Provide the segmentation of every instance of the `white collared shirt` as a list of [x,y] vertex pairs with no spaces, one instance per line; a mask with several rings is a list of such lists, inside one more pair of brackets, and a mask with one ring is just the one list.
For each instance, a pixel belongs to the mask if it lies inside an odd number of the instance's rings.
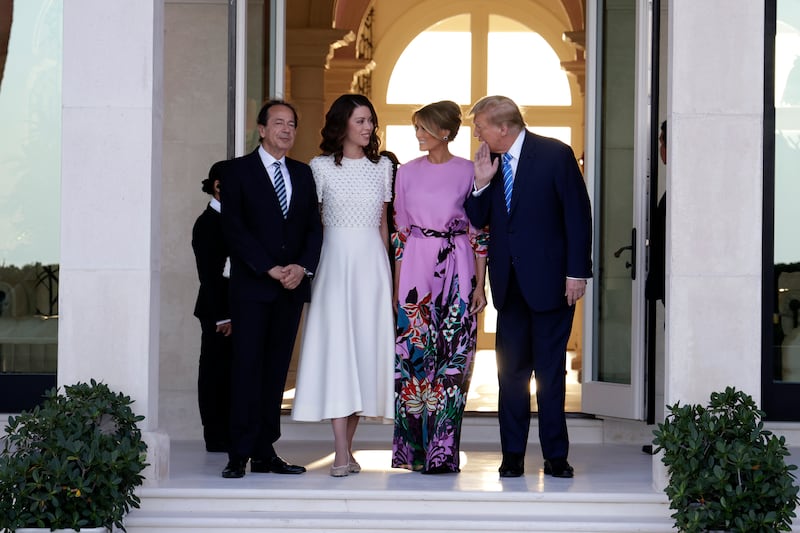
[[507,151],[512,157],[509,163],[511,167],[513,175],[516,176],[516,173],[521,153],[521,150],[524,142],[525,134],[527,130],[523,128],[520,132],[514,142],[511,146]]
[[[511,167],[513,176],[516,176],[517,167],[520,157],[522,146],[524,142],[525,134],[527,130],[526,129],[522,129],[513,143],[507,151],[511,156],[509,163]],[[489,185],[491,182],[480,189],[475,189],[472,194],[475,196],[480,196]],[[499,164],[502,165],[502,156]]]
[[287,205],[291,205],[292,190],[292,184],[288,169],[285,162],[285,158],[283,156],[281,159],[277,160],[264,149],[262,145],[259,145],[258,149],[258,153],[274,188],[275,184],[275,171],[273,164],[277,161],[281,164],[281,171],[284,181],[286,193]]
[[220,201],[213,197],[212,197],[209,203],[209,206],[218,213],[221,213],[221,205]]

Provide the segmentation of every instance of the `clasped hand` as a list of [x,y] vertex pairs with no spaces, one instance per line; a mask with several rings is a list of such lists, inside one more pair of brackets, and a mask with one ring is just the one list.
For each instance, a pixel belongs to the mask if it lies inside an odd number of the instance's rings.
[[299,286],[305,276],[304,270],[302,266],[295,264],[291,264],[286,266],[276,266],[272,268],[267,272],[270,277],[280,282],[285,289],[292,290]]

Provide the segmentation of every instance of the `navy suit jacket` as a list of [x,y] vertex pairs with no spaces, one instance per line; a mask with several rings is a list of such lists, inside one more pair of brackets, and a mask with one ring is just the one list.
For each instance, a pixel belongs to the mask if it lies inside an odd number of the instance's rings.
[[226,259],[229,255],[228,246],[222,231],[221,215],[209,205],[197,219],[193,227],[191,244],[194,252],[200,285],[193,315],[200,319],[212,320],[216,322],[223,320],[230,319],[229,306],[229,279],[223,276]]
[[512,263],[514,268],[522,295],[528,305],[535,311],[553,310],[566,305],[565,284],[567,277],[592,278],[591,248],[592,228],[590,203],[585,184],[571,148],[558,140],[540,136],[526,131],[515,175],[510,213],[506,211],[501,166],[485,191],[479,196],[470,195],[465,202],[465,209],[474,227],[490,226],[488,259],[490,280],[494,305],[500,310],[504,305]]
[[[273,267],[298,264],[315,273],[318,264],[322,241],[322,228],[315,185],[310,167],[306,164],[289,158],[285,158],[292,186],[292,193],[287,218],[283,217],[277,195],[257,150],[226,163],[220,189],[221,194],[223,229],[231,251],[231,274],[230,291],[232,300],[274,301],[284,288],[266,273]],[[291,294],[302,301],[310,301],[310,280],[305,279]]]

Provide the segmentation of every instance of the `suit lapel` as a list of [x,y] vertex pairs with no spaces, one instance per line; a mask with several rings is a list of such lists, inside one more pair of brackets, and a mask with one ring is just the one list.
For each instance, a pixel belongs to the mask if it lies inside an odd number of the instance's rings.
[[293,207],[295,204],[299,194],[302,194],[299,177],[299,172],[296,168],[295,161],[287,157],[285,159],[287,169],[289,172],[289,179],[291,182],[292,192],[287,212],[287,218],[292,215]]

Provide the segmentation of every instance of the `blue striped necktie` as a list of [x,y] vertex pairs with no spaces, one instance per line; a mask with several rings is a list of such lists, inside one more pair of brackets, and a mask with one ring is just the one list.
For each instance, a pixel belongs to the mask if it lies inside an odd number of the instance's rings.
[[284,178],[281,171],[281,165],[279,161],[277,161],[273,163],[274,169],[274,186],[284,218],[287,218],[288,209],[287,196]]
[[507,211],[510,212],[512,193],[514,178],[512,168],[510,164],[512,157],[510,153],[507,152],[502,155],[502,169],[504,189],[504,195]]

